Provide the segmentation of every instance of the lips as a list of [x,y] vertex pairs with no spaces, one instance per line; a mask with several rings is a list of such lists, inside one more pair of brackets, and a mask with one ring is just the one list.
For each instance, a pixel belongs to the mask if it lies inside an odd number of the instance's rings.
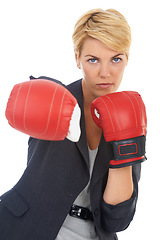
[[114,84],[112,83],[98,83],[100,84],[95,84],[99,87],[105,89],[109,88]]

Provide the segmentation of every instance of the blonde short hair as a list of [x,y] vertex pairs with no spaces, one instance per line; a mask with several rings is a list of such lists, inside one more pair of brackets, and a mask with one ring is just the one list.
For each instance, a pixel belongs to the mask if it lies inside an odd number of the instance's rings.
[[129,26],[127,21],[123,15],[117,11],[113,9],[104,10],[100,9],[94,9],[89,11],[82,16],[80,18],[76,23],[72,37],[74,46],[74,49],[78,56],[79,57],[81,52],[81,48],[85,39],[88,37],[91,37],[95,39],[99,40],[104,43],[107,47],[115,51],[125,53],[128,59],[129,53],[129,51],[131,43],[131,30]]

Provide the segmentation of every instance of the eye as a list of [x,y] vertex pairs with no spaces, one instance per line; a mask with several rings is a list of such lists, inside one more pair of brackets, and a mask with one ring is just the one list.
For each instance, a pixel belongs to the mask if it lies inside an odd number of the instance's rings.
[[113,63],[119,63],[122,59],[118,57],[114,58],[112,60]]
[[94,58],[92,58],[88,60],[90,63],[97,63],[98,60]]

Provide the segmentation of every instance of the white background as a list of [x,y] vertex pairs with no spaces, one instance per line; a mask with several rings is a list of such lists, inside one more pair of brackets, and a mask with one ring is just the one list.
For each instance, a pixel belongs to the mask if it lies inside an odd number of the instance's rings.
[[1,137],[0,142],[0,195],[11,188],[18,180],[22,174],[26,166],[28,136],[18,132],[9,126],[5,117],[5,110],[7,101],[12,87],[17,83],[28,80],[30,75],[37,77],[43,75],[55,78],[65,83],[69,83],[82,77],[80,70],[76,67],[71,37],[74,25],[80,16],[85,12],[93,8],[104,8],[102,9],[114,8],[121,12],[127,18],[132,30],[132,43],[129,63],[125,72],[123,81],[119,90],[135,90],[141,93],[146,105],[148,118],[147,153],[148,160],[143,164],[141,180],[139,186],[139,198],[137,206],[137,211],[133,221],[127,230],[118,234],[120,240],[126,240],[143,239],[148,240],[155,239],[159,239],[160,191],[159,192],[160,175],[159,171],[160,165],[159,152],[160,148],[158,143],[160,115],[159,107],[160,99],[160,78],[159,74],[160,66],[160,31],[159,2],[155,0],[150,1],[140,0],[129,1],[125,0],[84,0],[79,1],[57,0],[18,0],[6,0],[0,2],[0,85],[0,133]]

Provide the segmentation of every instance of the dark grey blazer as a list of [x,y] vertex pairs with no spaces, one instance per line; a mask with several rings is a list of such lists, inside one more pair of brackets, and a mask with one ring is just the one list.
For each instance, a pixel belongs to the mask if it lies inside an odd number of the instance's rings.
[[[85,124],[83,108],[83,97],[81,83],[81,79],[67,86],[66,86],[77,99],[82,111],[81,122],[81,136],[79,142],[74,143],[66,139],[63,141],[47,141],[29,138],[28,161],[27,167],[18,183],[9,191],[0,197],[0,240],[51,240],[55,239],[74,201],[87,184],[89,180],[89,171],[88,164],[89,160],[87,143],[86,139]],[[126,201],[115,206],[109,205],[104,202],[102,196],[106,184],[109,165],[109,160],[112,159],[112,149],[110,144],[105,142],[104,137],[102,136],[92,175],[90,191],[91,191],[91,205],[96,228],[99,236],[101,240],[110,240],[117,239],[115,232],[121,231],[127,228],[134,216],[136,206],[138,191],[138,181],[140,177],[140,165],[138,164],[133,167],[134,192],[130,200]],[[49,79],[55,81],[57,80]]]

